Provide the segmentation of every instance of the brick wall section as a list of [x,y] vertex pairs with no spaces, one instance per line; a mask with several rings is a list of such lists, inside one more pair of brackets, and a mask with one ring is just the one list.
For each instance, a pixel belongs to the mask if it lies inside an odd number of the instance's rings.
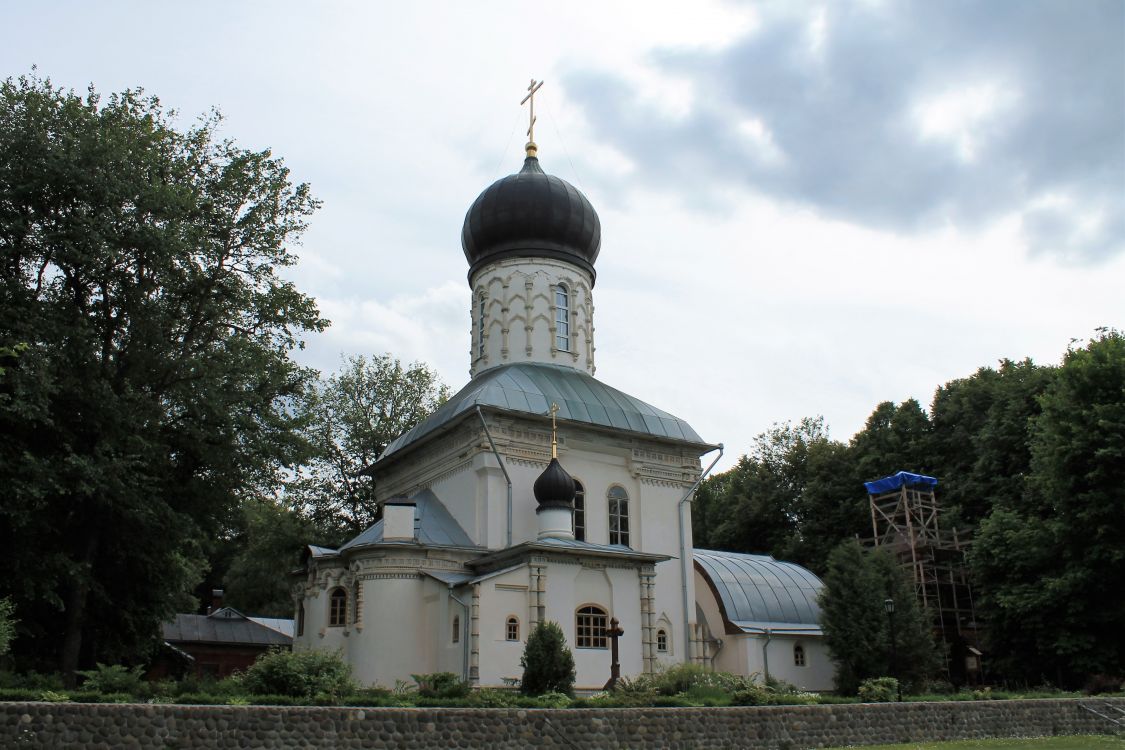
[[[554,710],[237,707],[152,705],[100,705],[25,703],[0,703],[0,747],[91,749],[118,748],[159,749],[208,747],[267,748],[401,748],[405,749],[488,748],[741,748],[791,750],[829,746],[970,738],[1112,733],[1114,725],[1082,709],[1076,700],[1001,701],[697,709],[683,708]],[[1083,701],[1107,713],[1106,702],[1125,710],[1125,698]]]

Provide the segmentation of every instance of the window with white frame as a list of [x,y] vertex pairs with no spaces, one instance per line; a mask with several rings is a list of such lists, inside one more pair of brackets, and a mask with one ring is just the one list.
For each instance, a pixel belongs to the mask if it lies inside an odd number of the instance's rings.
[[607,492],[608,505],[609,535],[609,544],[629,546],[629,511],[628,507],[629,499],[627,493],[624,488],[615,485]]
[[555,317],[556,325],[556,336],[555,345],[557,350],[570,352],[570,297],[568,288],[563,284],[559,284],[556,288],[556,313]]
[[576,648],[606,649],[608,645],[607,629],[608,615],[606,610],[596,605],[586,605],[576,610]]
[[658,629],[656,639],[657,651],[661,653],[667,653],[668,649],[668,640],[667,631],[663,629]]
[[512,615],[507,618],[505,630],[505,639],[508,641],[520,641],[520,622],[518,617]]
[[579,541],[585,541],[586,535],[584,492],[584,486],[577,480],[574,482],[575,488],[573,524],[573,528],[575,539]]
[[799,644],[794,644],[793,650],[794,662],[795,666],[802,667],[806,666],[806,654],[803,645]]

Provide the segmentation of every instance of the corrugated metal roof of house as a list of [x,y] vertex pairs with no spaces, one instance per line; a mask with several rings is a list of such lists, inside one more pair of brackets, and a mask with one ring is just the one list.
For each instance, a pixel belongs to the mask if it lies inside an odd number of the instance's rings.
[[[437,546],[474,547],[472,540],[448,511],[437,496],[431,490],[427,489],[419,492],[409,500],[415,504],[415,542],[400,542]],[[356,547],[368,545],[385,543],[383,537],[384,521],[380,520],[341,547],[340,552]]]
[[536,363],[522,363],[496,367],[482,372],[424,421],[389,444],[375,466],[427,435],[440,429],[477,405],[521,413],[546,416],[552,402],[559,405],[558,419],[587,424],[703,446],[707,445],[687,422],[597,380],[584,372],[566,366]]
[[819,631],[820,611],[816,598],[824,585],[817,576],[807,569],[793,563],[777,561],[770,556],[695,549],[693,553],[695,561],[717,592],[727,620],[741,628],[748,630],[778,629]]
[[292,645],[292,637],[286,635],[278,630],[256,622],[230,607],[223,607],[209,615],[189,614],[177,614],[173,620],[162,625],[163,639],[170,643],[208,643],[234,645],[287,646]]

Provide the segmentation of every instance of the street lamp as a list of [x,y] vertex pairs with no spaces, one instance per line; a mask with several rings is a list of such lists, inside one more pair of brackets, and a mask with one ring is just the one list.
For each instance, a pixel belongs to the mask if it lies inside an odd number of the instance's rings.
[[892,675],[896,680],[897,701],[902,702],[901,683],[898,672],[897,653],[896,632],[894,616],[895,610],[895,601],[891,598],[884,599],[884,607],[888,617],[890,634],[891,665]]

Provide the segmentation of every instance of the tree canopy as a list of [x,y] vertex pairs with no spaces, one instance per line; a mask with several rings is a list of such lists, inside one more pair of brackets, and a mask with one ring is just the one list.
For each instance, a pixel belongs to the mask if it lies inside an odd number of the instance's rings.
[[137,659],[201,574],[203,540],[219,535],[246,496],[270,496],[303,449],[292,407],[309,375],[288,359],[303,335],[325,327],[314,302],[278,274],[296,260],[291,250],[317,205],[306,185],[293,185],[284,164],[268,152],[247,150],[217,136],[220,118],[214,113],[181,131],[156,99],[131,90],[104,98],[92,89],[83,97],[33,75],[0,84],[0,350],[5,353],[0,386],[0,479],[7,493],[0,509],[0,539],[8,561],[0,593],[10,595],[22,617],[16,655],[54,660],[71,676],[80,662]]

